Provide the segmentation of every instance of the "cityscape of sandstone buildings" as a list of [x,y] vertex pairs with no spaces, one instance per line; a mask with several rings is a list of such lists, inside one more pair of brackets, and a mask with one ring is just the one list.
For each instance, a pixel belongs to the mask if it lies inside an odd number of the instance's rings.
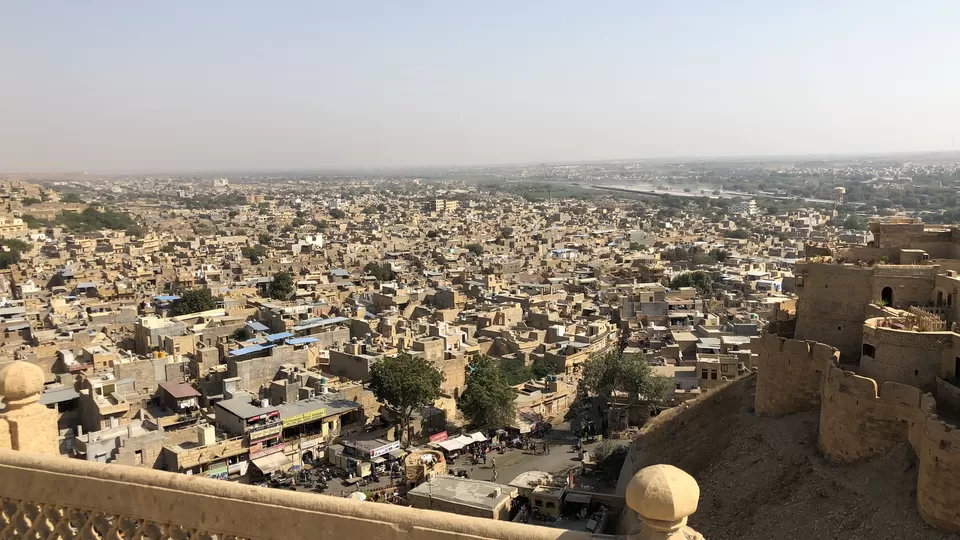
[[[424,445],[434,433],[458,430],[456,401],[469,381],[469,359],[479,355],[551,367],[552,376],[519,384],[517,431],[530,430],[530,419],[561,420],[574,403],[583,361],[616,348],[641,356],[674,383],[669,403],[689,411],[742,378],[756,377],[756,414],[777,416],[820,409],[818,448],[837,463],[857,463],[907,442],[918,457],[917,509],[923,520],[942,532],[960,532],[960,438],[950,421],[960,406],[957,307],[960,231],[898,218],[872,224],[869,237],[824,227],[830,213],[816,210],[762,216],[746,203],[732,210],[784,234],[778,237],[728,237],[735,220],[710,223],[689,208],[667,219],[629,199],[539,201],[457,186],[431,186],[415,196],[349,181],[337,195],[277,184],[259,191],[217,180],[207,191],[241,196],[245,204],[225,209],[190,208],[185,203],[129,206],[145,230],[135,234],[108,229],[78,233],[50,224],[37,228],[27,223],[85,209],[81,203],[60,203],[55,189],[7,181],[2,236],[30,241],[30,249],[2,275],[2,308],[0,447],[20,451],[0,453],[4,530],[7,537],[70,537],[67,531],[115,531],[174,538],[181,533],[298,538],[280,514],[266,520],[263,507],[283,507],[300,522],[336,531],[360,524],[377,537],[395,536],[397,528],[422,536],[555,537],[555,529],[484,524],[453,513],[441,517],[404,508],[265,489],[249,493],[231,482],[313,462],[334,446],[395,451],[390,415],[366,386],[374,363],[402,351],[426,358],[445,374],[443,398],[417,415],[413,437]],[[622,519],[612,519],[616,533],[635,531],[643,538],[697,538],[685,521],[698,508],[696,480],[668,465],[634,471],[625,466],[621,475]],[[217,304],[211,310],[171,316],[183,290],[208,289]],[[672,279],[692,270],[706,271],[714,284],[710,292],[670,287]],[[272,275],[290,269],[296,288],[287,299],[268,298]],[[148,506],[163,506],[164,488],[187,492],[173,517]],[[665,255],[679,248],[704,254],[723,250],[723,258],[677,261]],[[222,514],[250,516],[226,524]],[[278,528],[254,534],[267,520]],[[61,485],[44,488],[42,478]]]

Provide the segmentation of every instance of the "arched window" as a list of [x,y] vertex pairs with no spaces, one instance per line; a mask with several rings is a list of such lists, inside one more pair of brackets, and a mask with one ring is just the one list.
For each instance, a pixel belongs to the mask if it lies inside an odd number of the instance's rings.
[[943,292],[938,290],[937,295],[936,306],[940,307],[941,306],[943,305]]
[[881,292],[881,298],[887,306],[893,306],[893,293],[892,288],[888,286],[883,288]]
[[947,305],[948,307],[952,307],[952,294],[948,294],[947,299]]

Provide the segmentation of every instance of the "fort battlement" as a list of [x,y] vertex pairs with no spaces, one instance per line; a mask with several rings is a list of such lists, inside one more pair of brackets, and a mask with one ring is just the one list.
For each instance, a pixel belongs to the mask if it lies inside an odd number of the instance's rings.
[[875,380],[842,369],[835,362],[828,362],[824,375],[819,438],[819,446],[826,456],[840,462],[851,463],[885,453],[897,444],[908,442],[918,457],[917,504],[921,518],[939,530],[949,532],[960,532],[960,430],[936,416],[936,403],[933,395],[912,386],[887,381],[878,388]]
[[752,340],[751,348],[758,353],[756,364],[758,371],[758,379],[755,402],[756,412],[763,415],[781,415],[817,409],[821,401],[820,387],[824,369],[829,361],[838,361],[840,352],[832,347],[816,342],[783,338],[773,334],[765,334]]
[[919,458],[917,497],[918,510],[924,520],[940,530],[955,532],[960,531],[960,431],[956,427],[941,420],[935,415],[930,415],[926,419],[919,449],[915,449]]
[[826,366],[823,382],[819,444],[824,454],[837,461],[850,463],[859,461],[887,452],[897,444],[909,441],[914,444],[919,440],[923,423],[926,417],[935,412],[935,401],[932,394],[924,394],[917,387],[891,382],[883,383],[879,388],[875,380],[855,374],[841,368],[833,361]]

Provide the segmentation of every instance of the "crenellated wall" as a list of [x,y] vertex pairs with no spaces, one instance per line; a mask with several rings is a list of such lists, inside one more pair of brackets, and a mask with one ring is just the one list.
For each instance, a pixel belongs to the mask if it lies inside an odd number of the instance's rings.
[[751,349],[757,353],[756,364],[758,371],[758,378],[755,402],[755,409],[758,414],[767,415],[781,415],[816,409],[820,407],[821,397],[820,387],[825,367],[830,361],[839,361],[839,350],[817,342],[787,339],[771,334],[765,334],[751,341]]
[[939,530],[953,532],[960,532],[960,430],[953,426],[942,421],[934,414],[926,418],[919,449],[915,448],[919,458],[917,501],[919,513],[924,520]]
[[882,326],[887,318],[870,318],[863,324],[863,344],[858,372],[864,376],[874,379],[881,384],[888,381],[916,386],[925,392],[933,392],[936,388],[936,380],[938,376],[950,376],[955,366],[954,360],[960,343],[959,336],[953,332],[943,331],[917,331],[910,329],[899,329]]
[[918,388],[893,382],[884,383],[879,392],[875,381],[840,368],[834,362],[829,362],[826,367],[823,383],[819,437],[820,448],[829,457],[841,462],[852,463],[884,453],[898,443],[909,441],[915,446],[920,438],[920,431],[927,416],[935,411],[935,402],[932,395],[922,393]]
[[918,457],[917,504],[920,515],[928,523],[943,532],[960,532],[960,429],[941,420],[935,413],[937,405],[932,395],[912,386],[890,382],[883,383],[878,394],[876,381],[842,369],[833,362],[828,362],[824,374],[819,441],[820,448],[826,456],[841,462],[852,463],[885,453],[898,443],[908,442]]

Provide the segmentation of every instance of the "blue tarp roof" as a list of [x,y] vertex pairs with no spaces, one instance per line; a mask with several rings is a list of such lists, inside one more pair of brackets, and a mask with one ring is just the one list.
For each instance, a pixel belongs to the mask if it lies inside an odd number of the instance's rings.
[[267,344],[263,345],[255,344],[250,346],[239,349],[229,351],[229,355],[234,356],[240,356],[257,352],[267,349],[272,348],[275,344]]
[[310,343],[319,341],[319,338],[309,337],[304,337],[300,338],[287,339],[286,344],[291,345],[296,345]]
[[265,332],[269,330],[269,328],[263,324],[257,321],[249,321],[245,325],[255,331],[261,332]]
[[155,300],[163,302],[168,302],[178,300],[180,299],[180,297],[176,295],[159,295],[154,297]]
[[333,318],[321,319],[317,318],[304,321],[300,324],[294,327],[295,332],[320,326],[324,326],[348,321],[350,318],[342,317],[331,317]]
[[287,338],[293,337],[293,334],[289,332],[280,332],[282,333],[271,334],[263,337],[268,341],[273,342],[280,341]]

